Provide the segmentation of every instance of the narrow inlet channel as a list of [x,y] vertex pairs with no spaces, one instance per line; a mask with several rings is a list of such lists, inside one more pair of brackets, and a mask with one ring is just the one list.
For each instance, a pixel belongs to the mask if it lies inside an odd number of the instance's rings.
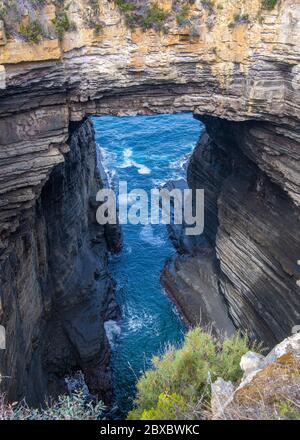
[[[166,225],[133,225],[122,225],[123,237],[123,250],[119,255],[111,257],[110,271],[117,284],[117,300],[121,307],[123,316],[119,323],[110,322],[105,325],[112,347],[112,364],[115,404],[112,413],[112,418],[124,418],[132,406],[137,378],[151,363],[152,356],[161,353],[167,344],[179,345],[185,333],[185,326],[176,309],[160,285],[160,273],[167,258],[175,252],[168,238]],[[117,189],[119,180],[128,181],[128,191],[138,187],[146,190],[150,198],[150,190],[167,181],[185,177],[184,164],[195,146],[203,125],[192,117],[191,113],[171,115],[118,117],[94,117],[93,122],[96,133],[96,140],[101,151],[103,165],[107,172],[112,185]]]

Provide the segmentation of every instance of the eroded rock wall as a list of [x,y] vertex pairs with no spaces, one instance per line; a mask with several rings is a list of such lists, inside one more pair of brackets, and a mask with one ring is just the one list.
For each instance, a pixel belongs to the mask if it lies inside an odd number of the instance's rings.
[[[168,33],[153,30],[129,29],[114,1],[104,0],[98,1],[102,31],[98,34],[85,23],[85,12],[90,7],[89,0],[69,3],[68,16],[72,24],[61,41],[51,34],[37,44],[25,42],[20,36],[12,37],[0,48],[1,102],[0,109],[1,179],[1,230],[8,232],[18,227],[18,212],[33,205],[53,167],[63,160],[63,144],[66,140],[69,120],[80,121],[88,114],[145,114],[169,112],[192,111],[200,115],[212,115],[224,119],[238,121],[253,120],[274,123],[268,126],[273,143],[248,145],[260,167],[289,194],[295,203],[299,204],[299,162],[298,158],[300,98],[299,73],[299,31],[300,5],[298,0],[282,0],[271,10],[263,9],[261,0],[243,1],[228,0],[223,8],[223,1],[217,1],[212,8],[207,8],[202,0],[196,0],[189,10],[190,18],[196,26],[196,33],[187,25],[179,26],[174,15],[168,22]],[[50,0],[40,14],[51,24],[56,12],[56,5]],[[168,11],[171,2],[162,0],[159,4]],[[247,20],[237,20],[242,16],[247,16]]]
[[82,369],[91,392],[108,402],[111,396],[110,370],[109,366],[110,352],[103,325],[105,320],[118,318],[119,311],[114,301],[114,284],[107,270],[107,242],[114,242],[119,237],[108,237],[112,233],[95,223],[95,195],[101,184],[96,165],[96,148],[92,124],[87,120],[80,123],[70,124],[69,151],[65,155],[65,162],[54,169],[35,206],[25,211],[21,218],[17,231],[10,236],[7,248],[1,254],[1,302],[0,315],[1,323],[6,327],[7,349],[0,352],[1,374],[6,377],[1,382],[2,390],[7,391],[9,399],[21,399],[25,395],[29,403],[38,404],[47,394],[55,395],[64,390],[64,376],[78,369]]

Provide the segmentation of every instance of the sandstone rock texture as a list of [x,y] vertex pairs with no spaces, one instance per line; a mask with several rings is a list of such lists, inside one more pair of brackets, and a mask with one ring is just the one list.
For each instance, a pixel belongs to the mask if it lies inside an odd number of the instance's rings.
[[[48,325],[57,310],[64,310],[61,325],[85,365],[99,349],[95,339],[86,353],[77,339],[79,315],[74,312],[77,295],[84,298],[78,273],[82,273],[87,250],[88,232],[78,231],[63,243],[59,238],[64,223],[74,214],[74,229],[78,228],[87,212],[85,198],[89,193],[88,176],[75,197],[76,165],[67,165],[73,123],[83,123],[86,116],[94,114],[147,114],[166,112],[192,111],[205,122],[210,139],[201,140],[192,160],[189,173],[189,184],[195,187],[204,186],[207,193],[206,216],[208,220],[205,232],[218,260],[219,279],[218,288],[236,326],[272,346],[300,322],[299,269],[299,238],[298,227],[300,196],[299,151],[300,63],[299,29],[300,11],[299,0],[279,0],[273,10],[263,9],[261,0],[216,0],[213,8],[207,8],[202,0],[196,0],[189,13],[194,27],[176,25],[176,19],[170,21],[167,33],[151,30],[129,29],[113,0],[98,0],[102,29],[99,33],[85,23],[84,15],[90,0],[71,2],[67,13],[72,24],[61,41],[51,34],[36,44],[26,42],[17,34],[1,31],[0,60],[0,215],[1,297],[0,322],[8,326],[8,349],[1,357],[1,364],[11,369],[11,397],[34,394],[32,383],[45,380],[41,373],[44,329],[50,332],[54,341],[61,327]],[[49,0],[41,10],[41,19],[51,24],[57,7]],[[61,195],[59,211],[52,203],[51,185],[71,195],[68,203]],[[63,373],[54,360],[51,371]],[[26,379],[16,382],[16,373],[21,377],[26,370]],[[68,270],[57,262],[61,259],[68,263]],[[73,187],[66,184],[66,179],[74,179]],[[170,2],[159,1],[167,10]],[[97,301],[92,292],[88,302]],[[247,15],[247,20],[236,19]]]

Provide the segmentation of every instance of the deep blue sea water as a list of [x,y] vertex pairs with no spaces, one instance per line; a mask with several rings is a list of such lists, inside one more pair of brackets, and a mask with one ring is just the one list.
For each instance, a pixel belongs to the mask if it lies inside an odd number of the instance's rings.
[[[105,325],[112,347],[112,365],[115,402],[112,418],[124,418],[132,406],[137,378],[150,365],[152,356],[161,353],[167,344],[180,344],[184,336],[185,326],[176,309],[160,285],[160,273],[167,258],[175,252],[168,238],[166,225],[131,225],[122,225],[123,235],[123,250],[119,255],[111,257],[110,270],[117,283],[117,300],[122,309],[123,317],[119,323],[110,322]],[[150,195],[150,190],[168,180],[182,177],[186,174],[182,167],[187,155],[191,153],[199,137],[202,125],[189,113],[173,115],[114,117],[94,117],[93,122],[96,133],[96,140],[101,150],[103,164],[109,174],[112,185],[117,188],[119,180],[127,180],[129,189],[144,188]]]

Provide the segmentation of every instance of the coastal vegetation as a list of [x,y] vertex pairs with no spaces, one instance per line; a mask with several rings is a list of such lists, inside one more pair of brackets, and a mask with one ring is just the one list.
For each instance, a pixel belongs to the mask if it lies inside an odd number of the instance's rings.
[[21,24],[20,27],[20,33],[24,38],[27,41],[33,43],[37,43],[42,40],[43,36],[43,30],[39,22],[40,21],[35,20],[27,24]]
[[250,22],[249,15],[247,14],[236,14],[234,17],[233,21],[228,24],[229,28],[232,28],[238,25],[244,24],[248,24]]
[[181,26],[187,23],[187,21],[189,14],[190,9],[188,4],[184,5],[183,5],[181,9],[177,12],[176,16],[176,20],[178,25]]
[[89,4],[86,8],[83,14],[83,20],[85,25],[89,28],[94,30],[95,35],[99,35],[103,30],[103,24],[101,20],[101,17],[99,5],[99,1],[97,0],[89,0]]
[[136,407],[129,414],[129,419],[133,420],[166,419],[198,419],[202,417],[209,404],[211,392],[211,383],[219,377],[236,383],[242,376],[242,371],[240,367],[240,359],[249,349],[257,351],[259,347],[250,343],[247,337],[243,337],[238,333],[232,337],[226,337],[222,340],[215,338],[212,334],[198,327],[189,331],[181,348],[169,347],[162,356],[153,358],[153,368],[145,372],[137,384],[137,397],[135,401]]
[[170,14],[164,10],[157,4],[149,4],[145,9],[145,5],[142,5],[143,7],[135,5],[133,2],[124,0],[114,0],[121,13],[124,15],[126,24],[131,28],[140,27],[144,30],[153,28],[159,31],[164,30],[164,24]]

